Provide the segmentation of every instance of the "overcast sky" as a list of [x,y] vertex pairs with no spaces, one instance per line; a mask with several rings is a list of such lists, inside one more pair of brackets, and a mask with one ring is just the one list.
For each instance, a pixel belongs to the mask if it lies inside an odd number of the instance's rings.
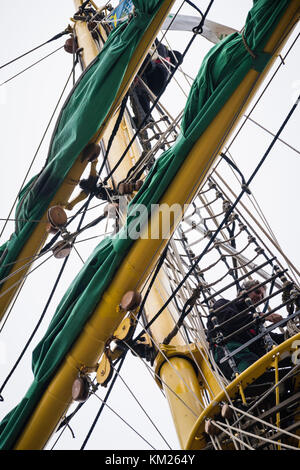
[[[1,177],[1,218],[6,218],[15,198],[62,90],[72,66],[72,57],[62,49],[44,61],[0,88]],[[258,200],[283,249],[296,265],[300,266],[298,205],[299,197],[299,154],[282,143],[277,143],[251,188]],[[2,5],[0,36],[2,46],[0,65],[47,40],[66,28],[74,11],[72,0],[53,0],[49,1],[29,0],[16,0]],[[1,334],[0,384],[7,375],[23,347],[42,311],[62,262],[52,258],[29,277],[10,317]],[[300,88],[299,65],[299,43],[287,59],[276,79],[254,111],[252,118],[275,134],[292,105]],[[166,401],[144,365],[138,359],[131,357],[122,370],[122,375],[159,428],[173,450],[179,447]],[[44,333],[59,301],[82,264],[75,252],[70,258],[68,271],[64,275],[41,327],[27,353],[3,393],[5,400],[0,406],[0,417],[5,416],[23,397],[32,380],[31,367],[31,352]],[[107,408],[86,448],[95,449],[152,449]],[[165,443],[133,399],[120,379],[108,404],[134,427],[157,449],[168,449]],[[249,121],[242,135],[232,148],[232,152],[244,174],[249,177],[273,138],[253,123]],[[249,0],[216,0],[208,18],[240,30],[244,24],[247,13],[253,3]],[[76,439],[67,430],[55,448],[79,449],[101,402],[94,396],[85,405],[72,424]],[[64,37],[0,71],[0,84],[48,53],[64,44]],[[199,36],[195,41],[184,62],[183,68],[191,77],[195,76],[206,53],[213,45]],[[299,112],[298,108],[281,137],[293,147],[300,149],[299,136]],[[171,85],[162,101],[175,115],[184,104],[185,98],[180,96],[176,87]],[[32,167],[29,177],[37,173],[44,164],[55,119]],[[169,36],[169,41],[173,48],[182,51],[190,38],[190,33],[172,32]],[[79,252],[85,260],[97,242],[89,244],[82,243]],[[6,241],[14,229],[11,221],[2,237],[2,242]],[[192,15],[197,14],[189,5],[185,5],[181,13]],[[208,1],[197,1],[200,8],[205,11]],[[106,390],[99,390],[99,397],[104,397]],[[172,12],[182,3],[177,0]],[[299,31],[294,31],[292,41]]]

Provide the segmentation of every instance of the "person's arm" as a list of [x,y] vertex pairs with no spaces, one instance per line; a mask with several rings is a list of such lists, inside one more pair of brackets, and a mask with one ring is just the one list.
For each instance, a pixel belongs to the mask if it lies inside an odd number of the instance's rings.
[[265,317],[265,321],[266,320],[272,323],[277,323],[283,319],[283,318],[280,314],[274,313],[271,314]]

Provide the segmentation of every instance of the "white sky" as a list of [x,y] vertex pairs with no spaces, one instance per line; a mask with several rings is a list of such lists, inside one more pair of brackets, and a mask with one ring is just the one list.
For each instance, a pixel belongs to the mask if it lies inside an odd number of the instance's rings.
[[[0,88],[0,105],[1,153],[2,169],[0,173],[2,194],[0,218],[6,217],[14,200],[72,66],[72,56],[62,50]],[[299,219],[297,211],[299,176],[299,154],[278,142],[253,183],[252,189],[284,250],[298,268],[300,259],[298,243],[299,237]],[[12,2],[3,2],[1,18],[0,39],[2,45],[0,65],[43,42],[66,28],[74,11],[72,0],[54,0],[41,2],[37,0],[16,0]],[[62,262],[52,259],[29,277],[7,324],[1,333],[0,342],[0,384],[4,380],[18,356],[42,311]],[[271,86],[253,113],[252,118],[275,134],[292,105],[300,88],[298,44],[290,55]],[[130,354],[130,359],[122,370],[122,375],[155,422],[173,449],[178,449],[178,444],[167,404],[157,386],[151,379],[144,365]],[[32,380],[31,369],[31,352],[44,333],[59,301],[82,264],[75,252],[69,262],[69,270],[65,274],[39,331],[13,377],[3,392],[5,400],[0,406],[0,418],[4,417],[23,397]],[[150,449],[148,445],[136,435],[109,410],[105,410],[85,449]],[[113,392],[109,404],[157,449],[167,449],[165,444],[130,396],[128,390],[120,383]],[[271,141],[271,137],[252,123],[248,123],[243,134],[232,147],[232,153],[246,177],[250,175]],[[55,449],[79,449],[101,403],[94,396],[84,406],[71,425],[77,439],[73,439],[67,429]],[[208,18],[240,30],[244,24],[247,13],[253,3],[249,0],[216,0]],[[0,83],[53,50],[64,44],[65,37],[48,45],[36,52],[0,71]],[[213,44],[199,37],[195,42],[184,62],[184,68],[191,76],[195,76],[205,54]],[[299,108],[280,137],[299,150]],[[163,102],[174,114],[184,102],[174,85],[167,92]],[[187,33],[170,33],[169,40],[172,47],[182,52],[190,37]],[[50,130],[32,168],[31,176],[38,172],[45,160],[51,135]],[[79,251],[85,260],[95,244],[83,244]],[[13,230],[13,222],[10,222],[1,243],[5,241]],[[197,14],[188,4],[181,13],[192,15]],[[197,5],[205,11],[208,1],[198,1]],[[106,389],[98,391],[99,396],[104,397]]]

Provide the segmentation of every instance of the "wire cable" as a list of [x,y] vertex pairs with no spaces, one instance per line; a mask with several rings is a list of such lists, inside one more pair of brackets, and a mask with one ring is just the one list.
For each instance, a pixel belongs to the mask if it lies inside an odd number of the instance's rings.
[[69,34],[71,31],[70,27],[68,28],[66,28],[63,32],[59,33],[50,39],[43,43],[26,52],[19,56],[0,66],[0,70],[1,69],[9,65],[23,57],[31,53],[49,43],[61,37],[66,34]]
[[297,100],[290,110],[268,148],[253,172],[247,182],[245,186],[237,197],[234,203],[230,207],[226,213],[218,228],[211,237],[208,243],[192,266],[175,289],[172,294],[169,298],[149,323],[147,329],[152,323],[164,310],[170,302],[175,296],[181,288],[196,267],[199,263],[214,241],[224,225],[246,191],[246,189],[250,184],[256,175],[266,159],[273,147],[276,142],[278,137],[281,133],[285,127],[292,115],[296,109],[300,99],[300,95]]

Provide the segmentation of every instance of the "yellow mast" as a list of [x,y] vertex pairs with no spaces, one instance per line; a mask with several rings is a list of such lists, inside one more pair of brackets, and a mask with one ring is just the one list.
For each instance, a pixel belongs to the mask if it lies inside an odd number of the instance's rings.
[[[44,394],[22,433],[16,445],[16,449],[36,449],[42,447],[71,402],[71,391],[73,383],[81,366],[91,367],[95,366],[107,340],[117,327],[120,322],[122,315],[118,307],[124,293],[130,290],[138,290],[145,281],[147,274],[158,258],[167,241],[161,238],[157,239],[141,237],[133,246],[124,260],[87,324],[72,348]],[[182,207],[191,201],[222,146],[231,133],[250,98],[255,92],[267,70],[260,75],[257,71],[251,70],[220,112],[214,119],[192,149],[178,173],[162,198],[160,203],[169,207],[178,202]],[[295,0],[291,3],[265,47],[265,52],[272,53],[274,58],[283,44],[282,38],[286,38],[294,25],[299,7],[299,1]],[[182,380],[172,376],[169,366],[165,363],[160,365],[161,378],[172,388],[182,386]],[[172,411],[179,428],[182,414],[178,405],[178,399],[173,400],[169,397]],[[191,377],[191,368],[176,359],[171,360],[179,370],[185,367],[184,373]],[[151,226],[157,227],[159,223],[159,217],[153,213],[146,230],[151,234]],[[190,431],[188,427],[182,434],[182,447],[186,446]],[[172,229],[181,221],[175,218]],[[161,338],[166,336],[160,329],[159,334]],[[170,333],[169,326],[165,334]],[[186,390],[181,390],[184,395]]]
[[[145,280],[148,271],[157,259],[167,240],[159,239],[145,239],[141,238],[135,244],[126,257],[100,302],[94,313],[46,391],[23,432],[16,446],[17,449],[35,449],[43,447],[48,437],[71,402],[71,388],[80,366],[95,366],[106,341],[119,324],[121,317],[118,307],[123,294],[129,290],[140,288]],[[191,200],[217,154],[232,131],[238,117],[242,114],[245,104],[256,90],[259,83],[267,71],[260,77],[257,71],[251,70],[247,75],[244,80],[192,149],[182,167],[160,202],[170,205],[179,202],[182,206]],[[265,51],[275,53],[282,44],[281,38],[286,37],[296,19],[299,1],[294,0],[290,5],[267,44]],[[164,380],[170,381],[168,367],[163,364],[160,370]],[[148,229],[151,234],[150,227],[158,224],[159,220],[154,216],[149,223]],[[178,415],[177,411],[178,407],[176,401],[171,405],[174,415]],[[165,337],[164,333],[159,329],[160,338]],[[174,229],[179,220],[175,220],[173,225]],[[180,379],[175,378],[175,382],[180,383]]]
[[[30,238],[25,244],[11,269],[11,272],[16,271],[13,276],[9,277],[1,286],[0,291],[0,321],[5,313],[17,292],[21,286],[23,278],[28,272],[31,265],[28,261],[37,255],[45,242],[48,235],[46,230],[47,220],[47,209],[44,215],[34,230]],[[98,143],[103,137],[106,127],[117,110],[129,87],[144,59],[146,54],[172,5],[175,0],[165,0],[159,11],[145,32],[129,64],[121,85],[110,110],[100,128],[90,142]],[[86,168],[88,163],[87,161],[82,161],[82,153],[81,153],[54,197],[50,203],[48,208],[58,205],[64,206],[68,201],[81,176]],[[76,21],[75,26],[76,30],[80,36],[79,47],[83,47],[83,53],[82,53],[84,64],[87,65],[95,58],[98,53],[97,49],[89,31],[86,23],[81,21]],[[76,9],[83,3],[79,0],[74,0]]]

